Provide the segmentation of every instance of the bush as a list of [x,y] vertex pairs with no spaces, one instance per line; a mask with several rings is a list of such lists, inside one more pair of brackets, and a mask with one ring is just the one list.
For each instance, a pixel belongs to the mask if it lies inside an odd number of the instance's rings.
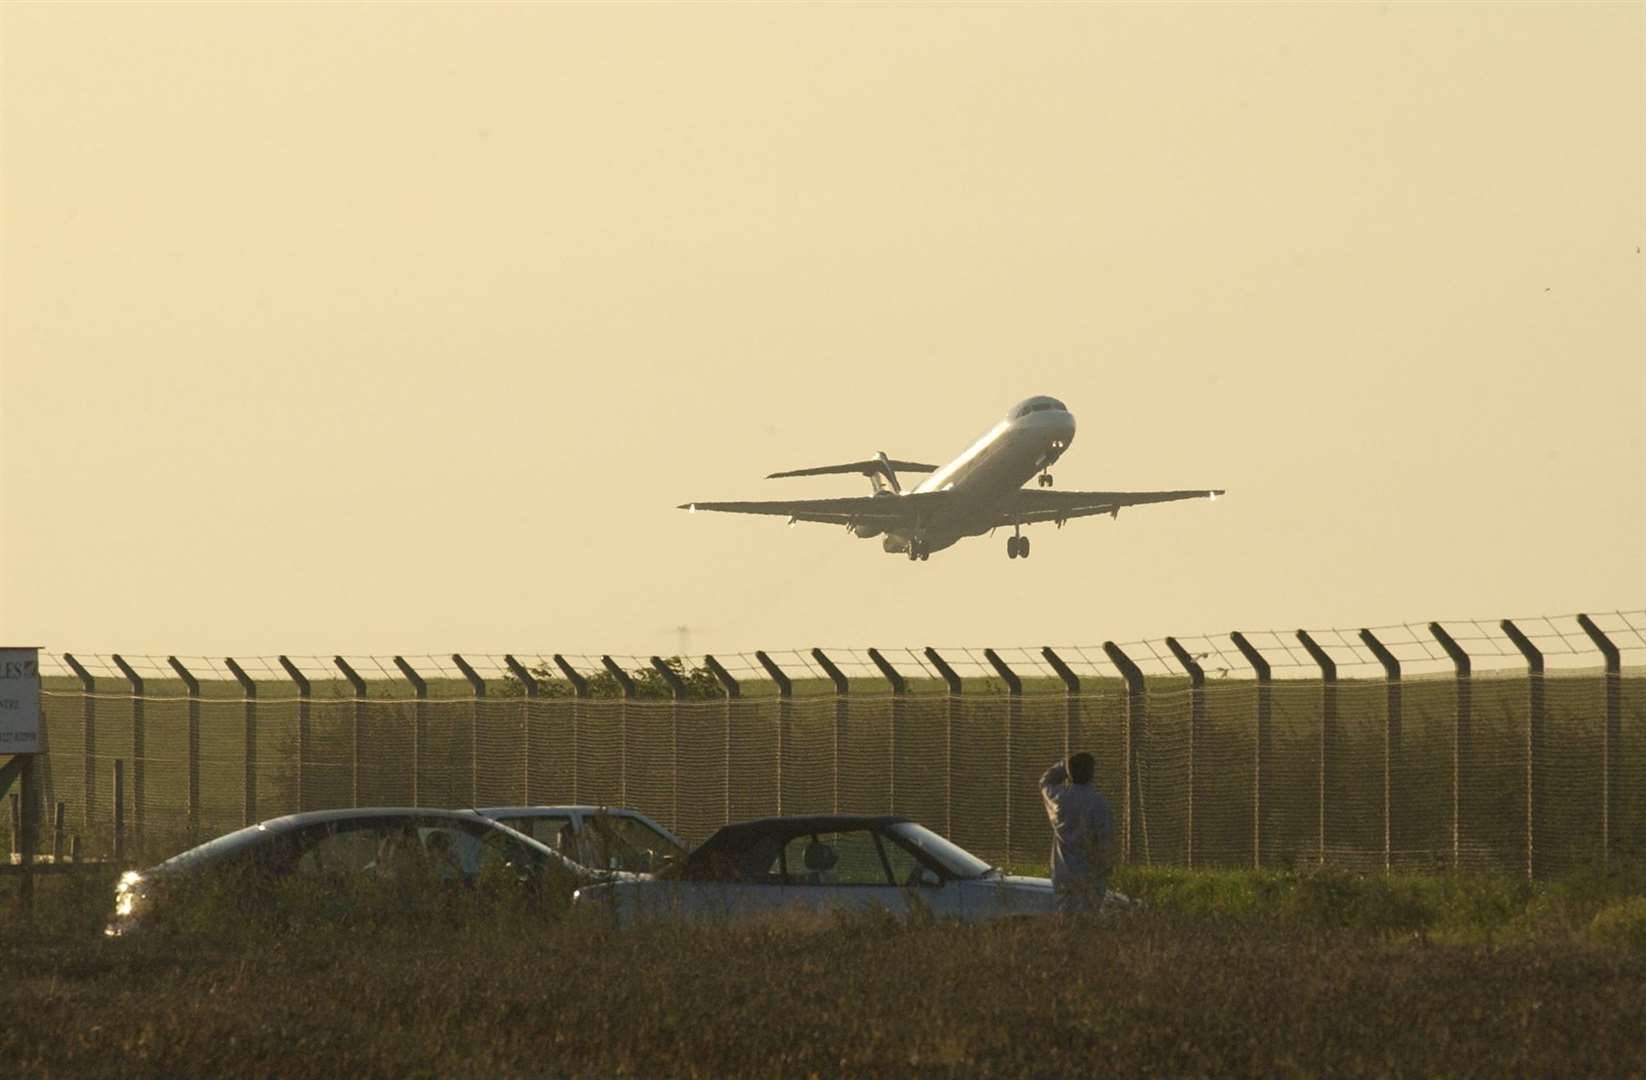
[[1642,952],[1646,952],[1646,896],[1637,896],[1632,898],[1607,904],[1598,911],[1589,924],[1589,932],[1592,939],[1598,943]]

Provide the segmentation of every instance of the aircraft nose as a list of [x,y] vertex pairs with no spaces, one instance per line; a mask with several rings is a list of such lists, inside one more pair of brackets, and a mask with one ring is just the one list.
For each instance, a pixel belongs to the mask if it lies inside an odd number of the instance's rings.
[[1065,410],[1047,414],[1051,419],[1050,424],[1060,443],[1066,448],[1072,441],[1076,431],[1076,423],[1073,414]]

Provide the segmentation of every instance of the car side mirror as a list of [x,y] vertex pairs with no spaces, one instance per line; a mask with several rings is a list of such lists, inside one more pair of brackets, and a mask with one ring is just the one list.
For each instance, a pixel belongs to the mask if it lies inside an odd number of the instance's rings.
[[918,870],[915,880],[917,884],[924,887],[939,887],[942,883],[940,876],[929,868],[923,867]]

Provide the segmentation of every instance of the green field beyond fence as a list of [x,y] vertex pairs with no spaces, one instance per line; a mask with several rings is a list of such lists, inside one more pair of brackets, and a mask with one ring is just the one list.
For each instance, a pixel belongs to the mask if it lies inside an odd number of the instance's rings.
[[725,822],[765,815],[840,811],[907,814],[1003,866],[1044,864],[1049,836],[1035,781],[1072,747],[1098,755],[1098,783],[1115,807],[1127,861],[1151,865],[1284,868],[1320,862],[1353,870],[1461,870],[1550,876],[1623,850],[1640,851],[1646,832],[1646,676],[1628,672],[1342,680],[1143,679],[1085,678],[1077,694],[1050,690],[1042,679],[1011,695],[1002,683],[911,683],[905,691],[772,694],[584,697],[545,681],[532,696],[501,684],[433,683],[424,699],[388,683],[313,683],[304,697],[289,685],[254,685],[255,697],[233,682],[148,680],[140,693],[82,689],[73,679],[49,679],[43,697],[48,750],[41,759],[43,797],[66,804],[68,831],[81,835],[87,855],[109,854],[114,842],[115,762],[124,774],[120,808],[127,852],[150,859],[250,822],[301,810],[360,805],[468,806],[570,803],[634,806],[697,842]]

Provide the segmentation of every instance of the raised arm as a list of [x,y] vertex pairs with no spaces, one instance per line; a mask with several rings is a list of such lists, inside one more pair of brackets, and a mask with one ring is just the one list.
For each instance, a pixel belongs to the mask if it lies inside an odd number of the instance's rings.
[[1042,792],[1048,796],[1052,794],[1051,788],[1063,786],[1067,782],[1068,774],[1066,762],[1060,759],[1044,772],[1039,782]]

